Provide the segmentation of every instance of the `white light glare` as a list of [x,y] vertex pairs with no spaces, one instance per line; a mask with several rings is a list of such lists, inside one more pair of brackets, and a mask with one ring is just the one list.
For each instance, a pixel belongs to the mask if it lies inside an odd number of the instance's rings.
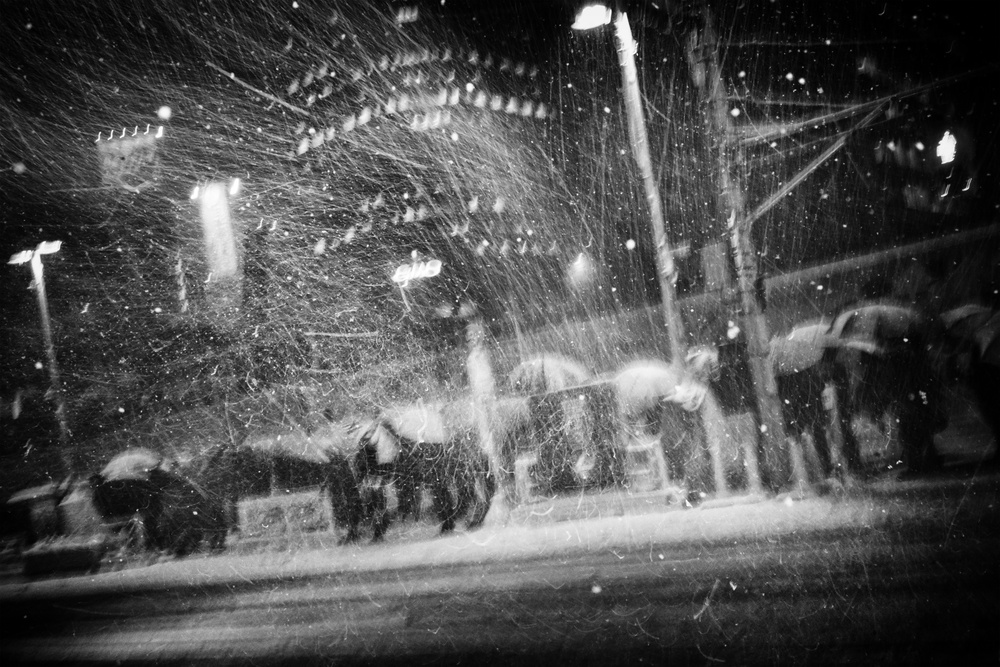
[[229,196],[235,196],[240,191],[241,185],[241,180],[238,178],[234,178],[231,183],[229,190]]
[[949,132],[951,131],[946,131],[936,147],[936,154],[941,160],[941,164],[950,164],[955,158],[957,143],[956,137]]
[[601,4],[592,4],[584,7],[579,11],[574,22],[570,27],[575,30],[587,30],[610,24],[612,15],[611,9]]

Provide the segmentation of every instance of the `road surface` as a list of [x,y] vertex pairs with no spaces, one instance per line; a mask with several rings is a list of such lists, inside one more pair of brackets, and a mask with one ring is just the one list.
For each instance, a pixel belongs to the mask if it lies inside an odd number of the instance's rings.
[[[540,540],[537,550],[507,544],[454,557],[460,536],[420,545],[362,546],[350,552],[312,552],[298,566],[244,561],[245,557],[195,558],[158,572],[57,580],[0,589],[2,662],[157,664],[382,664],[645,664],[996,664],[1000,656],[1000,477],[993,476],[914,484],[872,485],[846,499],[816,499],[799,503],[785,523],[760,518],[782,513],[790,504],[776,501],[677,514],[679,520],[654,523],[654,517],[624,517],[617,523],[561,523],[542,532],[499,531],[491,539]],[[571,548],[559,548],[554,535],[591,530]],[[723,526],[690,535],[692,524]],[[724,527],[744,515],[742,526]],[[629,539],[613,537],[627,528]]]

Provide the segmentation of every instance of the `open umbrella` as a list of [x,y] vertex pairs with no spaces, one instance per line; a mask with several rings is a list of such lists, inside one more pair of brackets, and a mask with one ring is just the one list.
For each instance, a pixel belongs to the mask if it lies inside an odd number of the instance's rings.
[[383,413],[383,420],[399,435],[415,442],[445,443],[474,429],[472,406],[466,402],[447,403],[443,402],[418,403],[386,409]]
[[857,304],[838,313],[827,333],[838,339],[840,346],[859,350],[873,354],[883,353],[883,343],[885,339],[900,339],[917,329],[927,329],[929,325],[926,317],[912,307],[888,301],[870,301]]
[[816,323],[800,325],[784,336],[773,338],[770,343],[770,359],[775,376],[789,375],[803,371],[818,364],[826,350],[840,346],[840,340],[829,332],[831,323],[824,321]]
[[100,473],[105,481],[148,481],[152,471],[162,466],[164,461],[162,456],[156,452],[147,448],[138,447],[127,449],[115,456],[104,468]]
[[705,394],[706,387],[695,381],[680,367],[660,360],[652,359],[632,362],[614,376],[613,382],[617,393],[620,411],[624,415],[636,415],[655,407],[663,400],[679,404],[688,411],[698,409]]
[[308,443],[307,448],[333,455],[349,456],[356,452],[358,446],[359,424],[351,418],[339,421],[328,421],[313,429],[306,437]]
[[953,343],[959,343],[962,348],[975,347],[981,362],[1000,367],[1000,312],[979,304],[966,304],[941,313],[940,318],[946,329],[948,336]]
[[939,316],[949,334],[961,337],[972,337],[977,330],[989,321],[993,313],[991,309],[979,304],[965,304],[944,312]]
[[997,408],[1000,403],[1000,311],[993,313],[990,318],[974,331],[973,338],[979,353],[979,362],[974,371],[974,387],[981,410],[990,425],[996,443],[1000,447],[1000,412]]
[[240,445],[240,449],[246,449],[268,457],[283,457],[315,464],[326,464],[330,462],[331,447],[325,439],[312,437],[304,431],[296,429],[289,429],[275,431],[269,430],[251,434]]
[[376,453],[376,462],[380,465],[393,463],[398,457],[400,450],[399,440],[388,430],[382,419],[372,419],[361,424],[358,430],[361,441],[365,443],[365,447],[374,446]]
[[983,362],[991,365],[1000,367],[1000,312],[995,312],[985,323],[976,330],[974,337],[980,353],[980,357]]
[[533,394],[557,391],[581,384],[589,380],[592,376],[589,370],[579,362],[565,356],[554,354],[544,354],[523,361],[512,370],[508,378],[510,387],[521,393]]
[[127,449],[115,456],[100,473],[90,478],[94,504],[101,516],[116,528],[127,527],[140,542],[150,545],[159,545],[158,521],[162,506],[161,499],[164,485],[171,478],[171,474],[165,470],[163,457],[155,451],[141,447]]
[[957,345],[958,351],[968,351],[975,348],[980,361],[1000,366],[1000,350],[994,344],[1000,332],[1000,316],[988,307],[973,303],[959,306],[942,313],[940,319],[945,328],[947,337],[953,345]]

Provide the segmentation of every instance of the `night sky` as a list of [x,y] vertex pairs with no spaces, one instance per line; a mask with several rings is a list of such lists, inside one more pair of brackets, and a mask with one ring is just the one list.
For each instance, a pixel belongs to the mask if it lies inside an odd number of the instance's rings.
[[[315,363],[365,404],[426,390],[428,375],[443,381],[458,372],[456,362],[413,362],[453,351],[461,339],[460,304],[475,301],[497,337],[659,302],[646,208],[629,149],[612,32],[573,33],[571,2],[316,3],[312,2],[5,2],[0,38],[0,251],[8,255],[46,240],[63,240],[63,249],[44,264],[55,336],[76,435],[88,441],[161,418],[294,382],[295,369]],[[995,26],[972,2],[753,2],[712,4],[731,130],[743,139],[741,171],[750,211],[815,159],[829,143],[846,136],[845,147],[757,221],[755,232],[763,274],[772,275],[851,253],[886,247],[995,221],[998,107]],[[690,75],[686,36],[702,17],[687,4],[639,2],[630,5],[652,154],[673,246],[685,249],[678,289],[697,291],[704,280],[698,249],[725,240],[725,212],[718,207],[701,102]],[[47,379],[26,268],[8,266],[0,303],[4,316],[0,387],[6,400],[20,387],[44,394]],[[225,284],[203,250],[206,186],[222,183],[239,245],[238,273]],[[399,265],[443,260],[441,276],[402,288],[390,280]],[[959,164],[952,170],[933,162],[936,143],[949,127],[960,137]],[[8,439],[16,447],[51,433],[51,422],[38,418]],[[315,348],[303,331],[359,336],[351,346]],[[854,132],[854,125],[881,99],[885,106],[870,127]]]

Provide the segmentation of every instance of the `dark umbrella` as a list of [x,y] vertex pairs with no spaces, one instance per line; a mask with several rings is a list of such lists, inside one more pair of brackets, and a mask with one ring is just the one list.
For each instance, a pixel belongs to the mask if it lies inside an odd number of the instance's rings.
[[521,362],[511,372],[508,378],[509,386],[522,393],[532,394],[558,391],[587,382],[592,376],[589,370],[581,363],[565,356],[554,354],[544,354]]
[[980,358],[983,362],[991,365],[1000,367],[1000,312],[994,312],[991,317],[976,330],[974,334],[974,339],[980,352]]
[[115,456],[98,474],[91,477],[91,485],[95,506],[104,519],[119,522],[124,517],[141,516],[140,521],[128,521],[129,530],[135,530],[134,540],[154,546],[161,546],[158,523],[162,505],[161,500],[162,490],[171,476],[165,469],[163,456],[147,448],[138,447],[127,449]]
[[838,339],[840,346],[859,350],[873,354],[884,353],[883,344],[886,339],[900,339],[919,329],[927,329],[928,322],[926,317],[912,307],[891,302],[875,301],[860,303],[841,312],[834,320],[827,333]]
[[307,450],[312,449],[324,452],[329,456],[334,455],[349,456],[356,452],[358,445],[358,425],[352,418],[339,421],[328,421],[311,430],[307,436],[304,446]]
[[993,315],[993,311],[988,307],[977,304],[966,304],[943,312],[939,317],[950,335],[961,338],[974,338],[975,332],[987,323]]
[[970,334],[978,352],[978,362],[972,369],[972,383],[982,413],[989,424],[996,443],[1000,445],[1000,384],[1000,311],[994,312]]
[[980,361],[995,366],[1000,366],[1000,312],[978,304],[966,304],[941,313],[940,318],[951,340],[969,346],[975,346]]
[[1000,318],[988,307],[978,304],[965,304],[944,312],[939,317],[945,328],[947,337],[958,348],[949,350],[953,353],[970,352],[974,347],[980,361],[1000,366],[1000,360],[994,343],[997,338],[997,330],[1000,326]]

